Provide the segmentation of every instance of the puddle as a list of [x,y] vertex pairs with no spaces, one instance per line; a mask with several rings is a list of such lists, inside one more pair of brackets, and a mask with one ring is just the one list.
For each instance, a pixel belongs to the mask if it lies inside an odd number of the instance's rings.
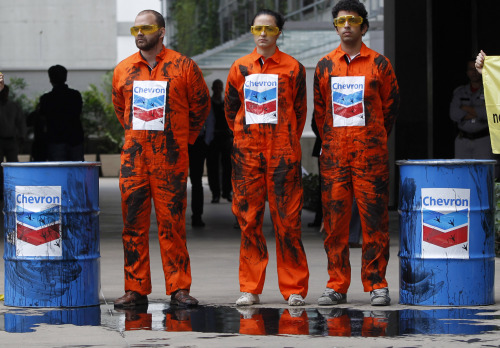
[[289,308],[263,308],[251,307],[241,308],[218,306],[201,306],[191,309],[172,307],[163,303],[152,303],[135,309],[119,310],[103,307],[102,312],[100,306],[70,309],[29,309],[8,307],[7,311],[0,313],[0,330],[17,333],[34,331],[39,324],[59,325],[66,324],[78,325],[101,326],[120,331],[137,330],[180,331],[191,331],[208,333],[265,335],[280,335],[284,334],[322,336],[343,336],[347,337],[360,336],[368,337],[414,335],[423,334],[427,335],[438,334],[471,335],[491,331],[499,331],[500,327],[486,322],[500,317],[494,314],[495,310],[480,309],[450,308],[426,310],[409,309],[388,311],[378,310],[365,311],[343,308],[309,308],[305,309]]

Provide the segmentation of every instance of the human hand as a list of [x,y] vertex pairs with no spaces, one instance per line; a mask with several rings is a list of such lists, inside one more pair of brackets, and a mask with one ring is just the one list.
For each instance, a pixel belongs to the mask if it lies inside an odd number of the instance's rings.
[[475,65],[476,69],[480,75],[481,73],[482,75],[482,71],[484,64],[484,60],[486,56],[486,54],[481,50],[477,56],[476,58]]

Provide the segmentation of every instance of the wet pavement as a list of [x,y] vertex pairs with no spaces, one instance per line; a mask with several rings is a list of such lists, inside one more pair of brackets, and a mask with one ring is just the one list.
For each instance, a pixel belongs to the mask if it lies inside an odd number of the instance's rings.
[[328,307],[324,308],[285,308],[210,306],[206,305],[193,308],[180,308],[164,303],[151,303],[132,309],[115,309],[111,306],[96,306],[75,308],[33,309],[22,308],[8,309],[0,315],[0,330],[11,333],[24,333],[35,332],[42,324],[53,325],[99,326],[120,332],[138,330],[167,331],[174,332],[186,331],[204,333],[256,335],[297,335],[359,337],[403,337],[407,335],[477,335],[489,332],[492,333],[500,331],[498,320],[500,316],[494,309],[464,308],[443,308],[427,310],[410,309],[392,310],[373,309],[364,311],[351,308]]
[[[205,184],[205,228],[191,228],[189,199],[187,213],[187,234],[193,280],[191,293],[200,300],[200,306],[190,309],[171,307],[165,292],[154,217],[151,226],[151,260],[153,287],[149,305],[133,310],[114,310],[112,301],[123,294],[123,255],[121,241],[121,214],[117,179],[100,178],[100,277],[101,289],[99,306],[72,308],[33,308],[9,307],[0,302],[0,346],[75,347],[332,347],[387,347],[447,347],[469,344],[475,346],[500,347],[500,305],[456,307],[414,306],[399,304],[398,214],[394,211],[390,212],[391,256],[387,272],[392,302],[390,307],[372,307],[369,303],[369,294],[363,292],[359,274],[361,249],[351,249],[352,282],[345,305],[321,307],[315,305],[327,282],[326,259],[321,237],[316,228],[306,227],[313,219],[313,212],[303,211],[303,240],[310,268],[309,292],[304,308],[289,307],[278,291],[273,233],[268,212],[265,218],[264,227],[270,255],[266,282],[259,306],[238,308],[233,304],[239,295],[238,276],[239,230],[235,229],[229,201],[210,205],[211,196]],[[4,268],[0,267],[0,294],[4,294]],[[496,258],[495,278],[499,279],[500,261]],[[498,285],[495,289],[496,300],[500,298]],[[3,255],[3,238],[0,249]]]

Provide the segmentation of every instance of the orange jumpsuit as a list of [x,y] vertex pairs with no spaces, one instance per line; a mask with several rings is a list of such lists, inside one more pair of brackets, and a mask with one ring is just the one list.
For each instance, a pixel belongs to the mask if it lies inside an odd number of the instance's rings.
[[189,58],[164,47],[156,58],[157,64],[152,70],[138,51],[118,64],[114,71],[112,97],[116,114],[125,131],[125,140],[121,154],[120,185],[124,228],[122,233],[124,250],[125,291],[132,290],[144,295],[151,293],[151,279],[149,259],[149,236],[151,205],[151,198],[154,203],[156,216],[158,223],[158,233],[167,295],[179,289],[189,289],[191,284],[190,264],[185,234],[186,187],[188,171],[188,143],[194,143],[210,110],[210,100],[209,91],[198,66]]
[[252,53],[235,61],[230,70],[227,81],[225,95],[225,112],[229,127],[234,133],[232,160],[232,181],[234,195],[232,209],[238,220],[242,233],[240,252],[239,279],[241,291],[260,295],[263,289],[268,258],[267,248],[262,228],[266,196],[268,200],[276,238],[277,265],[280,290],[285,300],[294,293],[305,297],[307,293],[309,273],[305,253],[301,239],[301,211],[303,203],[303,191],[301,177],[301,154],[300,139],[306,119],[306,92],[305,69],[298,61],[277,49],[274,55],[263,62],[255,48]]
[[324,244],[328,259],[328,268],[329,278],[327,286],[340,293],[347,293],[351,278],[348,242],[353,194],[356,199],[360,214],[363,237],[361,277],[365,292],[388,286],[385,276],[389,255],[388,213],[389,175],[387,138],[397,116],[399,105],[399,89],[393,69],[388,59],[362,44],[360,55],[356,57],[348,64],[344,52],[339,47],[321,59],[317,65],[314,78],[314,116],[322,141],[322,153],[320,157],[322,199],[326,237]]

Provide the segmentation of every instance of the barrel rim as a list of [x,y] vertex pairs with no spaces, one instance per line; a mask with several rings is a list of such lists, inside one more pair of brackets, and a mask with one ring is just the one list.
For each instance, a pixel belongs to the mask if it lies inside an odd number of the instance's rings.
[[483,159],[424,159],[420,160],[400,160],[396,161],[396,165],[430,165],[428,166],[437,165],[461,165],[484,164],[496,164],[497,160]]
[[2,167],[96,167],[101,166],[101,162],[97,162],[75,161],[54,161],[52,162],[5,162],[1,163]]

